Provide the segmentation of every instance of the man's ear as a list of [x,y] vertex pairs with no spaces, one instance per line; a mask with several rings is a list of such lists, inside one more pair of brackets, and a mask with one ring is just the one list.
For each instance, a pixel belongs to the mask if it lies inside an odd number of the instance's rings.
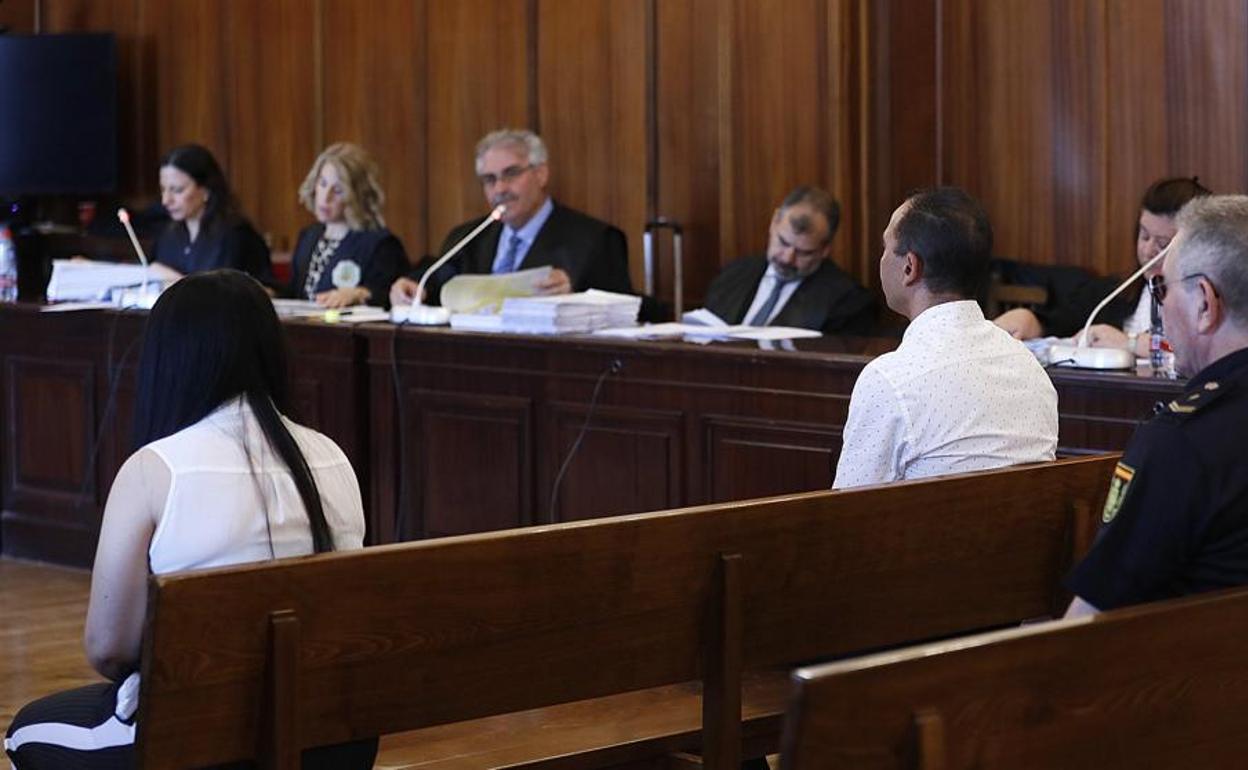
[[922,280],[923,272],[923,262],[920,256],[911,251],[906,253],[904,257],[905,262],[902,268],[902,284],[906,286],[911,286],[916,284]]
[[1207,333],[1217,329],[1225,319],[1225,310],[1220,297],[1212,285],[1205,278],[1200,277],[1197,284],[1200,296],[1194,309],[1196,316],[1196,328],[1198,332]]

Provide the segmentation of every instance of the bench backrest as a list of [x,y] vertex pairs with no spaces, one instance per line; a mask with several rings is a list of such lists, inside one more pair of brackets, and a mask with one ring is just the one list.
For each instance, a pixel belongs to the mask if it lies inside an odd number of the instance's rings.
[[1040,624],[798,670],[783,737],[782,766],[786,770],[821,768],[1027,769],[1032,768],[1242,768],[1248,751],[1248,660],[1243,651],[1248,633],[1248,592],[1236,591],[1110,612],[1097,617]]
[[331,743],[696,679],[705,680],[704,714],[708,765],[731,764],[739,719],[740,669],[788,663],[1012,623],[1058,610],[1064,601],[1057,580],[1090,540],[1115,458],[1106,456],[845,492],[815,493],[420,542],[152,579],[144,653],[137,749],[145,769],[206,764],[263,754],[269,766],[291,767],[292,745]]

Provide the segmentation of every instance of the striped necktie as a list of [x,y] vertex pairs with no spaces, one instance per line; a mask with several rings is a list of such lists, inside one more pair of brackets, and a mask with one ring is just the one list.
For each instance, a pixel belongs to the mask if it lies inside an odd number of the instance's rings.
[[503,259],[494,271],[497,274],[501,274],[514,272],[517,267],[517,259],[519,247],[522,242],[521,236],[513,232],[508,242],[508,247]]
[[783,289],[788,282],[777,278],[774,279],[774,284],[771,292],[762,306],[752,319],[748,320],[748,325],[753,326],[766,326],[773,311],[778,302],[781,293]]

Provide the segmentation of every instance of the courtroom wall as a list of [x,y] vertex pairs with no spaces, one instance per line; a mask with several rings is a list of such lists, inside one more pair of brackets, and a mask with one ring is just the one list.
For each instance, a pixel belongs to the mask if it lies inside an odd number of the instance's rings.
[[789,188],[804,181],[829,187],[846,206],[834,258],[866,283],[875,283],[880,233],[892,209],[908,189],[940,182],[964,185],[985,201],[996,227],[999,254],[1036,262],[1081,265],[1100,273],[1124,271],[1132,262],[1132,222],[1140,193],[1153,177],[1194,173],[1219,192],[1248,188],[1248,0],[388,0],[0,0],[0,23],[46,31],[110,30],[121,38],[123,194],[135,198],[155,197],[158,154],[176,143],[199,140],[219,154],[258,228],[286,247],[309,217],[294,200],[296,187],[320,147],[344,138],[365,144],[382,163],[389,223],[416,256],[435,250],[448,227],[484,210],[469,156],[476,138],[500,124],[534,126],[550,142],[555,196],[621,226],[629,236],[635,285],[641,285],[641,223],[660,214],[686,225],[687,296],[697,298],[721,263],[763,248],[772,205]]

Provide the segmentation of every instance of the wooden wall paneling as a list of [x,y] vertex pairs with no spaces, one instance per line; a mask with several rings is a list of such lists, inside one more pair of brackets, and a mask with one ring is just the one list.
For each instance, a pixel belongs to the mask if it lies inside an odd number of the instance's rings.
[[274,0],[260,4],[243,1],[228,5],[225,50],[229,52],[224,83],[229,161],[227,172],[245,212],[275,249],[285,250],[294,246],[287,239],[307,220],[306,211],[297,201],[297,189],[318,149],[315,139],[313,50],[316,4],[311,0]]
[[1029,255],[1030,261],[1052,264],[1077,264],[1098,272],[1105,272],[1109,226],[1106,214],[1108,140],[1105,57],[1106,21],[1104,0],[1066,0],[1054,3],[1051,10],[1052,46],[1050,55],[1052,84],[1051,114],[1044,116],[1052,139],[1051,177],[1053,186],[1051,219],[1049,223],[1051,250]]
[[711,503],[830,488],[841,447],[841,427],[826,427],[803,423],[707,414],[701,421],[704,445],[703,470],[708,497],[705,502]]
[[947,148],[948,182],[962,186],[981,199],[993,220],[997,254],[1030,262],[1096,265],[1104,251],[1101,197],[1104,184],[1103,80],[1104,28],[1100,2],[1031,3],[1015,1],[988,4],[950,0],[944,5],[950,21],[943,46],[942,140]]
[[826,1],[818,0],[734,0],[720,5],[720,176],[721,256],[725,260],[765,250],[769,223],[775,206],[789,189],[803,183],[833,187],[823,173],[828,166],[829,110],[826,63],[828,56]]
[[856,274],[866,285],[877,286],[882,234],[893,211],[911,191],[940,182],[940,127],[938,123],[939,35],[937,1],[890,0],[869,5],[865,15],[869,39],[865,74],[859,86],[869,92],[857,105],[863,111],[865,167],[861,195],[850,200],[867,209],[865,213],[847,208],[846,215],[857,219],[861,228],[861,257]]
[[[385,213],[388,227],[401,239],[410,257],[418,258],[428,251],[426,129],[428,97],[426,87],[428,46],[426,37],[428,3],[423,0],[386,0],[362,6],[350,0],[322,0],[321,42],[323,49],[323,144],[349,140],[364,146],[378,162],[387,199]],[[315,156],[309,156],[306,163],[309,168]]]
[[[716,24],[721,4],[715,0],[664,0],[655,3],[654,42],[654,96],[652,214],[675,220],[684,227],[684,289],[687,309],[699,306],[708,285],[724,261],[720,249],[719,164],[719,36]],[[664,258],[658,280],[660,297],[671,300],[673,283],[670,258]],[[664,255],[671,255],[665,236],[662,247]]]
[[151,95],[155,86],[155,42],[147,27],[146,3],[140,0],[39,0],[39,21],[43,32],[54,33],[85,32],[113,32],[117,39],[118,71],[118,141],[119,191],[124,198],[144,205],[157,192],[156,165],[159,152],[152,146],[156,130],[156,105]]
[[35,34],[39,15],[39,0],[0,0],[0,27],[9,33],[18,34]]
[[1135,230],[1142,193],[1153,181],[1168,175],[1197,172],[1173,168],[1167,151],[1171,112],[1166,97],[1166,0],[1108,0],[1106,7],[1107,152],[1106,229],[1106,259],[1098,272],[1125,274],[1136,266],[1135,249]]
[[[157,159],[174,146],[192,142],[202,144],[213,152],[228,174],[232,172],[229,137],[231,130],[225,95],[228,61],[238,55],[226,33],[229,17],[220,3],[213,0],[187,0],[175,3],[150,2],[144,5],[147,32],[155,39],[156,84],[153,95],[157,111],[155,151]],[[252,114],[250,125],[238,127],[234,130],[259,130],[266,116]],[[153,162],[151,172],[154,190],[158,170]],[[237,188],[238,180],[231,177],[231,181]]]
[[[476,180],[473,154],[475,143],[487,132],[505,126],[537,128],[537,110],[532,88],[535,66],[533,0],[460,0],[456,2],[434,2],[428,5],[427,23],[428,101],[427,159],[428,185],[425,195],[428,225],[423,252],[436,253],[450,228],[463,221],[488,213],[489,207]],[[408,244],[409,252],[421,254],[416,244]]]
[[647,99],[647,37],[652,4],[635,0],[605,0],[591,4],[575,0],[537,0],[536,78],[538,117],[551,157],[551,191],[558,200],[622,228],[628,239],[633,287],[642,288],[642,232],[647,213],[649,110]]
[[1168,147],[1172,165],[1183,173],[1200,175],[1215,192],[1243,192],[1248,184],[1248,43],[1248,4],[1242,0],[1218,0],[1197,4],[1170,1],[1166,7],[1167,112],[1165,118],[1172,126],[1168,136]]
[[833,257],[843,269],[870,287],[878,278],[878,253],[875,247],[878,241],[865,226],[861,214],[864,208],[867,174],[862,162],[869,148],[861,123],[864,95],[871,90],[862,83],[864,72],[862,34],[863,5],[849,0],[827,0],[825,81],[828,113],[826,167],[821,171],[828,190],[842,205],[841,223],[834,243]]
[[681,507],[688,503],[683,494],[684,464],[684,414],[680,411],[603,406],[597,407],[577,453],[571,460],[560,486],[557,508],[551,513],[550,502],[554,483],[562,465],[585,424],[587,404],[545,403],[540,413],[546,448],[539,448],[538,455],[545,459],[541,472],[538,518],[543,524]]
[[[465,394],[411,389],[405,396],[406,418],[412,422],[408,435],[417,436],[415,444],[424,451],[409,451],[404,458],[406,465],[400,472],[409,474],[408,500],[418,501],[417,507],[409,504],[407,538],[436,537],[517,527],[534,523],[532,482],[533,446],[533,404],[529,398],[482,394]],[[464,467],[474,467],[476,479],[472,485],[463,485]]]

